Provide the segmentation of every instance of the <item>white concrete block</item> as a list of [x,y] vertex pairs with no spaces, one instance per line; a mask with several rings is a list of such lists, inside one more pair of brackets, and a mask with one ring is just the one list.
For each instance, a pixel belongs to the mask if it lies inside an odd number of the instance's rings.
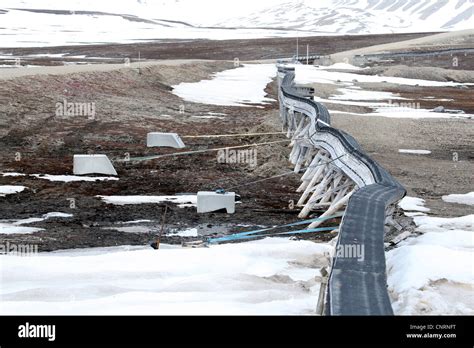
[[102,154],[96,154],[92,155],[74,155],[73,171],[75,175],[93,174],[118,175],[113,165],[107,156]]
[[211,191],[202,191],[197,193],[197,213],[204,213],[216,211],[222,209],[226,209],[228,214],[233,214],[235,211],[235,193],[233,192],[219,193]]
[[165,133],[153,132],[147,134],[147,147],[165,147],[182,148],[186,147],[184,143],[177,133]]

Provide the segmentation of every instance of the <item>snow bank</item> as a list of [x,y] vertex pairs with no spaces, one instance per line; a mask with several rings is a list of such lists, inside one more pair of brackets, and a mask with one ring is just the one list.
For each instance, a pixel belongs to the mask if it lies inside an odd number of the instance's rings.
[[437,232],[442,232],[448,230],[458,229],[469,230],[473,230],[474,222],[474,214],[465,216],[452,218],[433,217],[425,216],[420,216],[414,217],[414,222],[418,227],[417,229],[422,232],[428,232],[432,231]]
[[442,196],[442,200],[446,202],[470,205],[474,205],[474,192],[468,192],[470,193],[462,194],[451,194],[446,196]]
[[305,241],[294,241],[283,238],[267,238],[262,240],[239,244],[231,244],[192,249],[163,245],[157,251],[148,247],[128,249],[124,247],[77,250],[41,254],[31,257],[0,256],[1,277],[0,292],[1,299],[0,314],[30,315],[55,314],[79,315],[92,314],[151,315],[178,314],[247,314],[251,315],[314,314],[320,286],[315,277],[319,275],[319,268],[326,264],[324,253],[331,250],[332,246]]
[[246,106],[265,104],[274,100],[266,97],[266,93],[264,90],[276,74],[276,66],[273,64],[246,64],[241,67],[220,72],[215,74],[212,80],[205,80],[195,83],[183,83],[173,86],[173,93],[187,101],[213,105]]
[[418,232],[427,232],[420,237],[411,238],[401,243],[399,248],[393,249],[387,253],[387,269],[388,277],[387,282],[393,301],[392,305],[396,314],[408,315],[419,314],[474,314],[474,298],[472,294],[474,283],[473,261],[474,237],[474,215],[455,218],[445,218],[422,216],[414,217]]

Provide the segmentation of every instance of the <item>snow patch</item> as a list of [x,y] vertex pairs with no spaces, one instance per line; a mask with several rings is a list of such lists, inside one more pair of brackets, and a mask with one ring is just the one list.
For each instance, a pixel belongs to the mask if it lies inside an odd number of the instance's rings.
[[156,204],[166,202],[176,203],[180,207],[197,206],[197,195],[179,195],[177,196],[97,196],[105,202],[109,204],[119,205],[138,204]]
[[84,181],[89,182],[98,181],[102,181],[119,180],[118,178],[114,177],[89,177],[85,176],[67,175],[60,175],[40,174],[32,174],[31,176],[41,179],[50,180],[48,181],[57,182],[73,182]]
[[452,194],[444,196],[442,196],[442,200],[446,202],[453,203],[470,205],[474,205],[474,192],[468,192],[470,193],[462,194]]
[[212,105],[233,106],[242,106],[247,107],[255,105],[267,104],[275,100],[266,97],[266,93],[264,90],[276,74],[276,66],[273,64],[245,64],[241,67],[216,73],[211,80],[202,80],[196,83],[183,83],[173,86],[173,93],[178,96],[187,101]]
[[399,149],[398,151],[399,153],[414,154],[431,154],[431,151],[427,150],[423,150],[409,149]]
[[21,186],[5,185],[0,185],[0,197],[4,197],[7,195],[18,193],[23,191],[27,188],[25,186]]
[[402,209],[406,211],[425,212],[429,212],[430,210],[429,208],[425,207],[424,208],[425,200],[415,197],[405,196],[398,204],[398,206]]
[[40,218],[30,218],[15,220],[0,220],[0,234],[28,234],[36,232],[43,230],[42,228],[31,227],[23,226],[23,225],[32,223],[39,222],[52,218],[66,218],[74,216],[70,214],[58,212],[53,212],[45,214]]
[[173,232],[172,232],[168,234],[172,236],[189,237],[196,237],[198,236],[198,232],[197,228],[189,228],[189,229]]

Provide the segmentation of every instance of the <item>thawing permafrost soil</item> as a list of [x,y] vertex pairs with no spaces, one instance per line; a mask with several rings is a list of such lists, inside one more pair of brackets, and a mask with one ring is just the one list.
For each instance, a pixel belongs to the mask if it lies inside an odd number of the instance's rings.
[[[388,252],[386,256],[387,262],[387,281],[392,301],[392,305],[395,313],[400,315],[427,314],[437,315],[444,314],[474,314],[474,253],[474,215],[470,215],[456,218],[448,218],[432,217],[419,213],[422,216],[415,216],[414,220],[418,230],[423,235],[403,241],[399,247]],[[425,211],[421,201],[417,201],[414,196],[404,202],[405,209],[412,210]]]
[[276,74],[276,66],[273,64],[245,64],[241,67],[216,73],[211,80],[204,80],[194,83],[183,83],[173,86],[173,93],[187,101],[205,104],[226,106],[248,106],[266,104],[275,100],[266,97],[265,87],[270,83]]
[[143,314],[201,314],[205,315],[218,314],[314,314],[317,302],[320,284],[318,280],[319,270],[327,262],[324,254],[332,250],[331,245],[302,241],[294,241],[283,238],[267,238],[262,240],[238,244],[231,244],[191,249],[165,245],[159,250],[143,247],[116,247],[45,253],[30,257],[0,256],[1,277],[0,288],[0,314],[30,315],[41,314]]

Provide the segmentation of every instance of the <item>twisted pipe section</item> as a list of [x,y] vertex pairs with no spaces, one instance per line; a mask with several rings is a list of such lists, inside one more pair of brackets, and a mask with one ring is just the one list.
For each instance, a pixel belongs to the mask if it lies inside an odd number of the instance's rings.
[[[332,164],[338,168],[356,184],[357,189],[349,199],[341,225],[328,283],[325,310],[325,315],[394,315],[387,291],[384,243],[384,230],[386,218],[392,214],[394,205],[406,194],[406,190],[381,166],[364,152],[356,140],[347,133],[331,126],[330,114],[325,106],[302,95],[294,83],[295,69],[278,63],[278,72],[280,115],[284,127],[288,128],[288,135],[294,134],[294,146],[305,146],[325,150],[334,160]],[[296,113],[302,114],[301,125],[291,124],[289,113]],[[362,250],[362,256],[347,255],[350,250]]]

